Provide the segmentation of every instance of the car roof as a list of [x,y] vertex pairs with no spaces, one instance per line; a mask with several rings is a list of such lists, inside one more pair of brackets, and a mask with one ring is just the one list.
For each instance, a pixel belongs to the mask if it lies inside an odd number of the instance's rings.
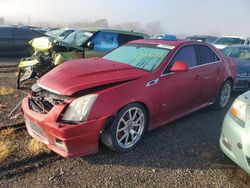
[[219,36],[219,38],[234,38],[247,39],[247,37],[241,36]]
[[119,30],[106,28],[80,28],[82,29],[77,29],[79,30],[93,32],[101,31],[112,32],[123,34],[135,35],[140,36],[144,36],[142,37],[148,36],[147,34],[143,33],[136,32],[132,31]]
[[0,25],[0,28],[10,28],[21,29],[30,30],[32,29],[27,27],[23,27],[12,25]]
[[129,42],[130,43],[136,43],[151,44],[161,44],[163,45],[176,46],[174,47],[179,46],[185,44],[205,44],[209,45],[210,44],[200,42],[185,40],[172,40],[156,39],[143,39],[141,40],[137,40]]
[[216,36],[208,35],[194,35],[186,37],[187,38],[191,37],[189,38],[193,37],[196,38],[194,37],[200,38],[204,38],[213,37],[218,38]]
[[6,25],[0,25],[0,28],[12,28],[16,26]]
[[236,47],[243,48],[250,48],[250,45],[231,45],[227,47],[235,47],[238,48]]

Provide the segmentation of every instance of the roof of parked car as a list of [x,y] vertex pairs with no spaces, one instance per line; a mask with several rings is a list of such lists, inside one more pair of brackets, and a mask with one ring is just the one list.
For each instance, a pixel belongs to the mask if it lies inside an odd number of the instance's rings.
[[160,44],[174,46],[178,46],[184,44],[192,44],[196,43],[197,44],[201,44],[202,42],[191,41],[187,40],[172,40],[156,39],[143,39],[141,40],[137,40],[129,42],[130,43],[140,43],[155,44]]
[[216,36],[208,35],[192,35],[185,38],[189,38],[190,36],[190,38],[194,37],[201,38],[213,37],[217,37]]
[[244,44],[240,45],[242,44],[236,44],[238,45],[233,45],[227,46],[231,48],[234,47],[239,48],[237,47],[249,49],[250,47],[250,45],[242,45]]
[[221,36],[218,38],[234,38],[247,39],[249,37],[239,36]]
[[80,30],[94,32],[100,31],[113,32],[123,34],[135,35],[144,36],[144,37],[149,35],[146,35],[148,34],[142,33],[131,31],[120,30],[105,28],[82,28],[78,30]]

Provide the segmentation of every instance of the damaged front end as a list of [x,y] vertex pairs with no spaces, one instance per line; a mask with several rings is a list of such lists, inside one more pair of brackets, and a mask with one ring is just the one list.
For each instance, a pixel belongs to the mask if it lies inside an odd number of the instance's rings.
[[70,157],[89,154],[98,152],[99,139],[100,133],[107,118],[105,117],[101,117],[96,119],[80,121],[76,122],[63,120],[63,116],[68,113],[67,117],[72,117],[67,111],[72,109],[70,106],[77,98],[67,96],[63,96],[47,90],[36,84],[32,86],[32,92],[28,96],[23,99],[22,104],[22,110],[24,115],[26,126],[30,135],[37,140],[46,144],[52,150],[60,155],[64,157]]
[[63,102],[67,99],[69,99],[69,97],[62,96],[51,92],[42,88],[37,85],[39,84],[34,84],[31,89],[33,90],[29,96],[29,105],[31,109],[39,113],[47,114],[55,105],[59,105],[66,104]]
[[41,38],[36,38],[30,41],[29,43],[32,47],[34,51],[34,52],[31,57],[21,59],[18,66],[18,70],[17,89],[19,89],[21,84],[27,80],[37,78],[39,78],[52,69],[56,66],[68,60],[82,58],[83,56],[83,49],[79,47],[59,40],[55,40],[54,38],[50,37],[39,37]]

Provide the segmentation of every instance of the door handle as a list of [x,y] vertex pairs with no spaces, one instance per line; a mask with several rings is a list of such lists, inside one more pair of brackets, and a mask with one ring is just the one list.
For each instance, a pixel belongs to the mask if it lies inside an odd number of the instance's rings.
[[216,73],[220,73],[221,71],[220,67],[219,69],[218,67],[216,70]]
[[200,75],[196,75],[194,78],[194,80],[199,80],[200,79]]

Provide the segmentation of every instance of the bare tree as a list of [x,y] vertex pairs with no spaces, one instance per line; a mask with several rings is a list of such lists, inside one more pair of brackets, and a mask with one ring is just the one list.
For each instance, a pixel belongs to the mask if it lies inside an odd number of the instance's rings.
[[4,17],[0,17],[0,24],[5,24],[5,20]]
[[145,28],[144,30],[143,27],[137,22],[126,22],[128,23],[119,24],[111,26],[116,29],[120,29],[129,31],[144,32],[145,32]]
[[164,29],[161,23],[162,22],[156,21],[152,21],[154,22],[151,22],[147,24],[146,25],[145,29],[149,34],[153,35],[158,34],[165,33]]
[[96,20],[93,24],[95,27],[108,28],[109,28],[109,25],[107,19],[100,19]]

